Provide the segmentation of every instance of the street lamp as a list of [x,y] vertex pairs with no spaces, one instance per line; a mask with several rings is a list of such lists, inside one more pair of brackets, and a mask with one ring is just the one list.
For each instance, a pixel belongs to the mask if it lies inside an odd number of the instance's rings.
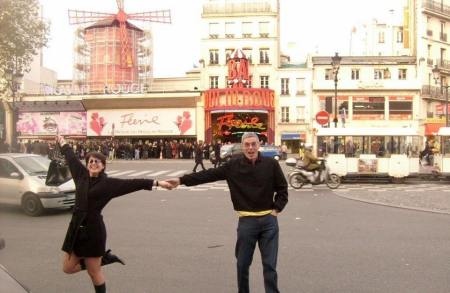
[[331,66],[332,64],[334,78],[335,92],[335,98],[334,111],[335,113],[333,121],[335,125],[335,128],[337,128],[338,122],[338,117],[337,119],[338,114],[337,103],[337,92],[338,74],[342,57],[339,56],[337,52],[336,52],[332,59]]
[[18,96],[18,92],[22,83],[23,75],[20,71],[16,71],[12,69],[5,69],[5,78],[9,84],[12,96],[12,125],[11,146],[12,150],[17,151],[17,132],[16,125],[18,118],[16,103]]
[[448,127],[448,91],[449,85],[447,84],[444,85],[442,81],[441,75],[441,71],[436,64],[432,70],[433,77],[435,81],[436,85],[440,79],[441,80],[441,84],[440,85],[441,89],[444,88],[445,88],[445,102],[446,100],[445,107],[445,126]]

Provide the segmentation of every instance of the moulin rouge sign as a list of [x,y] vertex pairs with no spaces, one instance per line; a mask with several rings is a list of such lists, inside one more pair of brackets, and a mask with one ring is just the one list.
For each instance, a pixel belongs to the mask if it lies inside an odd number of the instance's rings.
[[266,88],[248,88],[249,80],[248,61],[244,54],[240,50],[236,50],[231,58],[228,62],[228,72],[227,83],[230,87],[222,89],[211,89],[204,92],[205,102],[205,110],[226,109],[237,109],[241,108],[246,109],[259,109],[274,110],[274,91]]

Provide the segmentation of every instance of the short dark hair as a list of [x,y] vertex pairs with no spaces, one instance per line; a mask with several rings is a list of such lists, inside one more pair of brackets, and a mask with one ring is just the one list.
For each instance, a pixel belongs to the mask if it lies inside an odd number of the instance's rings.
[[96,151],[92,152],[87,153],[87,154],[85,158],[86,165],[88,165],[88,162],[91,157],[93,157],[100,160],[106,169],[106,156],[99,152],[94,152]]

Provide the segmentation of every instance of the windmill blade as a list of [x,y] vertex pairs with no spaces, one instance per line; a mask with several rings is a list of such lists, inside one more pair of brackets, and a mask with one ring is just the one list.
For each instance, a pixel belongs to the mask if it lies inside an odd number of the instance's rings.
[[119,10],[124,10],[124,0],[116,0],[117,6]]
[[137,13],[130,14],[128,15],[129,19],[143,21],[155,22],[166,23],[171,23],[171,14],[170,10],[159,10],[157,11],[151,11],[147,12]]
[[94,22],[105,19],[110,18],[114,18],[115,14],[108,13],[94,12],[78,10],[68,10],[69,20],[69,24],[73,25],[74,24],[81,24]]
[[120,22],[119,30],[120,30],[121,55],[121,67],[124,68],[128,68],[132,67],[134,62],[133,58],[133,54],[131,54],[130,41],[130,40],[126,27],[126,22]]

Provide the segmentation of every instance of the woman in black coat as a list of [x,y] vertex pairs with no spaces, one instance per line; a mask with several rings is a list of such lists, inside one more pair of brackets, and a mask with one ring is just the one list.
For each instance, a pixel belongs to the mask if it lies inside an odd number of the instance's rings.
[[101,269],[102,265],[117,262],[123,263],[120,259],[109,252],[105,253],[106,241],[106,230],[101,211],[111,199],[120,196],[143,189],[152,190],[152,186],[161,186],[171,190],[171,185],[164,181],[158,181],[150,179],[127,179],[109,178],[104,172],[106,164],[106,158],[102,153],[93,152],[86,155],[86,167],[78,160],[70,146],[65,141],[63,137],[59,135],[58,142],[66,159],[76,186],[76,194],[74,211],[65,238],[62,249],[64,251],[63,272],[70,274],[86,269],[93,283],[96,292],[106,292],[105,279]]

